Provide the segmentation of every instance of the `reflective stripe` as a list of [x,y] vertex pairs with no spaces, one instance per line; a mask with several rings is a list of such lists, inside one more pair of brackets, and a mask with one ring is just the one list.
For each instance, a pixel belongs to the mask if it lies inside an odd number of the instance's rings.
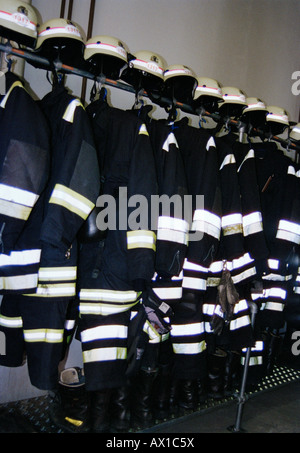
[[236,161],[235,158],[233,154],[228,154],[224,159],[219,169],[220,170],[222,170],[225,166],[229,164],[233,164],[237,162]]
[[246,236],[257,233],[263,231],[262,215],[261,212],[257,211],[258,212],[253,212],[247,215],[243,216],[242,223],[243,221],[243,228],[244,236]]
[[160,343],[162,339],[161,335],[160,335],[148,320],[146,320],[143,327],[143,331],[148,335],[149,339],[149,343],[154,344]]
[[129,304],[125,304],[115,305],[111,303],[107,304],[103,303],[94,303],[80,302],[79,309],[81,315],[101,315],[106,316],[112,314],[116,314],[124,312],[128,310],[129,310],[136,305],[139,301]]
[[22,220],[27,220],[31,212],[32,208],[22,205],[17,204],[13,202],[4,200],[0,200],[0,214],[15,218]]
[[66,320],[64,326],[65,330],[72,330],[75,326],[76,322],[75,324],[75,320]]
[[171,242],[174,242],[186,245],[188,244],[188,234],[183,232],[165,229],[164,230],[160,229],[157,232],[157,240],[163,240]]
[[107,325],[103,326],[99,326],[85,330],[81,332],[81,341],[84,342],[113,338],[121,338],[126,339],[127,337],[128,327],[120,325]]
[[95,203],[93,203],[85,197],[65,186],[60,184],[56,184],[53,190],[49,203],[52,203],[60,205],[64,207],[70,211],[73,212],[81,217],[85,220],[93,208]]
[[75,111],[77,107],[82,107],[84,110],[84,108],[80,100],[79,99],[75,99],[73,100],[72,100],[66,109],[64,115],[63,114],[63,119],[68,122],[73,123]]
[[61,343],[63,340],[63,329],[50,329],[44,328],[46,329],[36,329],[24,330],[24,338],[26,342],[35,342],[56,343]]
[[11,186],[4,184],[0,184],[0,199],[20,204],[30,207],[33,207],[37,200],[39,196],[36,194],[27,190]]
[[132,302],[136,302],[140,296],[142,292],[136,292],[131,290],[127,291],[122,291],[103,289],[82,289],[80,292],[80,299],[83,300],[95,301],[116,302],[125,303]]
[[3,266],[26,265],[39,263],[41,254],[41,250],[39,249],[30,249],[32,250],[14,251],[12,252],[8,255],[4,254],[0,254],[0,267]]
[[61,280],[59,281],[65,280],[76,279],[77,269],[76,265],[72,267],[57,267],[45,268],[41,267],[39,270],[39,281],[54,280]]
[[242,228],[243,218],[242,220],[242,215],[238,213],[234,214],[232,214],[224,216],[223,216],[221,221],[222,223],[222,227],[224,236],[225,236],[238,233],[242,233],[243,229]]
[[211,148],[209,147],[214,147],[215,149],[216,145],[213,137],[210,137],[206,145],[206,149],[207,151]]
[[241,317],[240,317],[230,321],[229,328],[231,331],[236,330],[243,327],[250,325],[251,323],[250,319],[248,315],[246,315]]
[[[20,12],[15,11],[14,13],[10,13],[7,11],[0,11],[0,18],[18,25],[19,27],[23,27],[29,29],[33,31],[35,36],[37,35],[37,31],[36,29],[37,25],[32,21],[24,14]],[[24,30],[24,34],[26,34],[25,32]]]
[[46,284],[38,285],[35,293],[33,294],[24,294],[25,296],[46,297],[74,297],[76,294],[76,287],[75,283],[68,283],[62,284],[56,283],[58,284]]
[[17,81],[13,83],[10,88],[5,95],[0,104],[1,109],[2,108],[5,108],[6,103],[12,91],[15,87],[19,87],[24,89],[24,87],[20,81]]
[[180,324],[176,324],[172,323],[172,327],[171,334],[172,337],[180,336],[184,336],[197,335],[204,333],[204,325],[202,321],[198,323]]
[[206,344],[205,340],[200,342],[194,343],[181,344],[173,343],[172,345],[174,354],[184,354],[189,355],[194,354],[198,354],[206,350]]
[[285,306],[286,305],[278,302],[276,302],[266,301],[264,309],[265,309],[278,312],[282,312]]
[[0,277],[0,289],[3,290],[9,291],[18,290],[26,290],[36,288],[38,283],[38,273],[33,273],[35,274],[16,275],[9,277]]
[[201,209],[197,209],[194,213],[192,225],[191,230],[194,231],[201,231],[210,235],[218,239],[219,239],[220,235],[221,227],[221,221],[220,217],[206,210]]
[[178,144],[176,140],[175,135],[172,133],[170,133],[164,143],[162,147],[163,150],[167,152],[169,152],[169,148],[173,143],[178,149]]
[[144,135],[149,136],[145,123],[144,125],[143,123],[140,127],[139,131],[139,135]]
[[278,270],[279,268],[280,261],[276,259],[268,259],[268,265],[270,269]]
[[238,168],[237,170],[239,173],[241,169],[246,160],[250,158],[254,158],[255,156],[254,150],[252,149],[250,149],[246,155],[242,162]]
[[300,244],[300,224],[285,220],[280,220],[276,237],[277,239],[281,239],[296,243],[296,244]]
[[[140,298],[141,292],[127,291],[104,290],[90,289],[82,289],[79,294],[79,299],[81,300],[79,308],[81,314],[86,315],[106,315],[124,312],[130,309],[138,303]],[[96,301],[94,302],[82,302],[84,301]]]
[[272,288],[266,289],[265,290],[265,296],[263,296],[267,298],[272,297],[277,297],[282,299],[285,300],[286,298],[287,291],[283,289],[275,287]]
[[127,234],[127,247],[130,251],[130,249],[141,248],[147,248],[151,249],[156,250],[155,241],[156,243],[156,237],[155,233],[149,230],[135,230],[133,231],[128,231]]
[[22,328],[23,326],[23,324],[22,317],[9,317],[2,315],[0,315],[0,325],[4,327],[15,328]]
[[234,284],[238,283],[255,275],[256,275],[257,271],[256,272],[256,267],[252,267],[242,272],[237,275],[232,275],[232,279]]
[[166,216],[160,216],[158,219],[157,236],[157,240],[164,240],[169,241],[176,242],[187,245],[188,241],[188,237],[189,225],[185,220]]
[[[119,46],[114,46],[114,45],[102,42],[96,42],[94,43],[87,43],[86,46],[87,49],[96,49],[109,50],[110,52],[114,52],[117,56],[121,55],[123,57],[127,59],[127,53],[125,49],[123,47]],[[141,61],[139,60],[138,60],[139,62]]]
[[198,264],[192,262],[187,259],[185,259],[183,267],[183,269],[188,270],[204,273],[206,273],[208,272],[208,268],[206,268]]
[[125,348],[117,348],[109,347],[107,348],[98,348],[87,351],[83,351],[83,359],[84,363],[97,362],[116,360],[125,360],[127,357],[127,349]]
[[176,287],[168,286],[164,288],[156,287],[158,288],[154,287],[152,288],[155,293],[159,298],[163,300],[174,299],[181,299],[182,297],[182,287]]
[[206,279],[202,278],[194,277],[190,277],[184,276],[182,286],[183,288],[192,289],[204,291],[206,290]]

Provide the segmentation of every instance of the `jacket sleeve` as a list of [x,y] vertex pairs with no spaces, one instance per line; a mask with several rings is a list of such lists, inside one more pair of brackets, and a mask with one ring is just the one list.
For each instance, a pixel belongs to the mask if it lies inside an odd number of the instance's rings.
[[75,98],[69,102],[62,119],[64,126],[65,139],[68,144],[64,150],[65,155],[61,166],[58,171],[47,209],[47,214],[42,229],[41,240],[61,248],[62,243],[68,248],[74,240],[78,231],[94,207],[100,190],[100,174],[99,165],[90,122],[84,107],[78,99]]
[[155,226],[157,221],[156,218],[152,218],[151,201],[151,197],[157,194],[157,184],[154,157],[148,131],[145,124],[137,120],[133,142],[132,157],[130,162],[128,188],[128,229],[126,233],[129,281],[134,282],[135,289],[139,290],[143,282],[150,281],[154,274],[154,265],[156,246],[156,233]]
[[159,275],[170,277],[179,275],[182,270],[184,261],[186,254],[188,241],[189,223],[185,215],[188,207],[187,188],[186,179],[183,164],[177,142],[173,132],[169,132],[160,150],[161,158],[156,164],[161,166],[162,178],[159,190],[159,199],[161,202],[159,205],[159,213],[157,229],[156,259],[155,266],[155,270]]
[[7,253],[13,250],[18,239],[31,213],[47,183],[49,175],[49,162],[50,158],[49,145],[49,132],[46,121],[39,107],[27,92],[20,81],[16,80],[10,87],[0,104],[2,112],[1,131],[1,155],[2,161],[0,177],[0,219],[2,247],[2,252]]

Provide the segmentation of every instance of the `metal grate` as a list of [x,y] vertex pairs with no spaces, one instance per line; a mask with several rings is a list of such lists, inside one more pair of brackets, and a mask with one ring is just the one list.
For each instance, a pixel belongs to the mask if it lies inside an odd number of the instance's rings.
[[[48,433],[65,433],[62,429],[53,424],[49,416],[49,405],[47,396],[43,396],[15,402],[7,403],[0,405],[0,428],[3,421],[9,422],[9,417],[19,418],[32,427],[35,432]],[[267,391],[275,388],[284,385],[300,380],[300,370],[295,369],[284,366],[275,365],[272,374],[265,376],[255,389],[247,394],[248,397],[254,397],[261,392]],[[232,401],[235,401],[239,390],[236,388],[236,393],[218,400],[212,399],[208,399],[203,403],[197,407],[193,414],[198,413],[200,414],[208,409],[227,404]],[[185,414],[179,414],[163,421],[156,421],[155,426],[168,421],[173,421]],[[4,432],[2,427],[2,432]]]

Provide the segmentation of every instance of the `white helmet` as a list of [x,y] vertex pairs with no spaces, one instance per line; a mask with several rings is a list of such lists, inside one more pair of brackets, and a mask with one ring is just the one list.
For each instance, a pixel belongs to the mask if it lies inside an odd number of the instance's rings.
[[197,86],[195,90],[194,97],[194,101],[201,97],[223,99],[222,95],[222,91],[220,83],[216,80],[211,78],[203,77],[197,77]]
[[84,57],[88,64],[88,69],[96,75],[104,75],[115,80],[119,79],[120,73],[123,68],[127,67],[128,55],[128,48],[125,43],[116,37],[104,35],[98,35],[89,39],[85,44]]
[[160,93],[162,89],[164,80],[164,73],[166,66],[166,62],[163,57],[155,52],[144,50],[140,50],[129,56],[128,68],[124,72],[122,79],[135,87],[136,89],[141,88],[145,89],[148,94]]
[[266,117],[267,122],[274,122],[279,123],[286,126],[289,126],[289,119],[288,114],[285,109],[275,106],[267,106],[267,112],[268,110],[267,119]]
[[24,45],[33,48],[35,47],[37,35],[37,14],[32,6],[22,1],[16,0],[0,0],[0,36],[16,42],[21,45]]
[[184,65],[176,64],[167,67],[164,73],[164,88],[166,96],[179,102],[186,103],[191,103],[193,99],[196,87],[197,87],[197,76],[194,71],[190,68]]
[[38,28],[38,37],[35,50],[38,54],[52,60],[58,58],[65,64],[77,66],[82,64],[84,48],[84,37],[79,25],[72,21],[61,18],[56,18],[47,21]]
[[243,110],[243,114],[247,113],[260,111],[267,112],[267,109],[265,104],[261,99],[254,97],[247,97],[246,100],[247,107]]
[[222,87],[222,92],[223,102],[226,104],[235,104],[239,105],[246,106],[246,97],[245,93],[241,90],[237,88],[233,87]]
[[300,123],[299,123],[295,125],[294,125],[291,131],[289,136],[291,140],[295,142],[299,142],[300,140]]

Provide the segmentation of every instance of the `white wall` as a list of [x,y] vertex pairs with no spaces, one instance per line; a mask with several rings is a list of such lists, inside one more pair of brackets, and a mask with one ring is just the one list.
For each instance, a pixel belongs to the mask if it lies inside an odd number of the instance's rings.
[[[300,34],[299,20],[300,16],[300,0],[96,0],[94,24],[92,35],[105,34],[116,36],[126,43],[132,53],[144,49],[157,52],[163,56],[169,65],[178,63],[190,66],[198,76],[205,76],[215,78],[224,86],[235,86],[244,90],[248,96],[260,97],[269,105],[279,105],[289,112],[291,121],[299,121],[300,96],[294,96],[291,91],[293,71],[300,70],[299,52]],[[39,10],[43,22],[51,18],[59,17],[61,0],[33,0],[32,4]],[[37,70],[27,64],[25,71],[26,78],[37,95],[42,96],[50,89],[44,74],[37,76]],[[74,0],[72,19],[78,22],[87,33],[90,0]],[[112,104],[119,107],[127,107],[133,104],[133,95],[112,89]],[[67,85],[77,96],[81,95],[81,79],[76,76],[68,76]],[[87,101],[90,94],[87,90]]]
[[[260,97],[269,105],[279,105],[289,112],[291,121],[299,121],[300,96],[293,95],[291,91],[293,73],[300,70],[299,52],[300,34],[300,0],[96,0],[94,24],[92,35],[105,34],[116,36],[126,43],[132,53],[144,49],[154,51],[162,55],[169,65],[178,63],[190,66],[198,76],[205,76],[215,78],[224,86],[235,86],[244,90],[248,96]],[[6,369],[0,366],[0,402],[31,397],[41,393],[29,385],[26,366],[18,369]],[[24,76],[34,94],[40,98],[51,90],[45,71],[34,68],[26,62]],[[32,0],[32,5],[37,8],[43,22],[60,15],[61,0]],[[74,0],[73,17],[87,33],[90,0]],[[133,94],[111,88],[111,102],[115,107],[126,108],[131,107],[134,101]],[[66,85],[75,95],[80,96],[82,80],[79,76],[68,75]],[[74,342],[67,365],[80,365],[81,358],[79,342]],[[89,80],[86,99],[88,101],[91,84]],[[166,113],[158,110],[158,116]]]

